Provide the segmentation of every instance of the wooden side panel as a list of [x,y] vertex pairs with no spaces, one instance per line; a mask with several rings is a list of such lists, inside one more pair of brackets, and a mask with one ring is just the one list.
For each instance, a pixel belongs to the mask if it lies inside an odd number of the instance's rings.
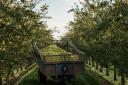
[[[48,63],[50,64],[45,64],[43,70],[42,68],[42,73],[47,76],[59,76],[63,75],[62,69],[61,71],[62,65],[64,63],[50,63],[52,64]],[[71,63],[66,63],[67,67],[68,65],[68,70],[65,75],[76,75],[84,72],[85,70],[84,71],[85,65],[84,67],[84,62],[72,62],[74,63],[69,62]]]
[[83,73],[85,72],[85,68],[84,63],[80,63],[78,64],[74,64],[73,67],[73,73],[74,75],[78,74]]
[[56,74],[56,65],[54,64],[46,64],[45,63],[44,68],[42,73],[47,76],[52,76]]

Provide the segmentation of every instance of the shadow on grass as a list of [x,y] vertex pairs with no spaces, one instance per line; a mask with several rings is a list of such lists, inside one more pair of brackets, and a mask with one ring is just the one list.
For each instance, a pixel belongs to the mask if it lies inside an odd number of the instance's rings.
[[28,80],[24,80],[18,85],[42,85],[38,80],[34,79],[26,79]]
[[[45,83],[41,83],[37,80],[23,80],[25,81],[21,81],[23,82],[18,85],[66,85],[62,82],[58,82],[51,80],[49,80]],[[71,85],[72,85],[72,84],[71,83]]]
[[90,74],[85,73],[81,75],[77,75],[75,79],[74,79],[70,82],[66,83],[63,81],[57,82],[53,80],[49,80],[45,83],[42,84],[42,82],[41,84],[38,78],[38,69],[35,69],[32,73],[27,76],[21,81],[19,85],[99,85],[99,83],[96,79],[89,75]]

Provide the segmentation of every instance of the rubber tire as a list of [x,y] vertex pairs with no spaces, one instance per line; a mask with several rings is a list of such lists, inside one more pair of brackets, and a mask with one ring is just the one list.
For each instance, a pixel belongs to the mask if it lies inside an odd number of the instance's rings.
[[38,71],[39,79],[40,83],[46,83],[47,81],[47,77],[39,71],[39,73]]
[[56,80],[56,76],[52,76],[50,77],[54,80]]

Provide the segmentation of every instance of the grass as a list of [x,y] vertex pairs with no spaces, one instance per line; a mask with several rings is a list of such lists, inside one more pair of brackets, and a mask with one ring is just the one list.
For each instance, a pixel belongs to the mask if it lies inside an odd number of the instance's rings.
[[[69,83],[71,84],[65,84],[68,85],[99,85],[98,81],[96,81],[96,79],[89,75],[90,74],[85,73],[81,75],[77,75],[76,77],[77,78],[73,80]],[[53,82],[49,82],[46,84],[40,84],[38,78],[38,69],[35,69],[34,71],[23,79],[19,85],[61,85],[59,84],[55,84],[55,82],[51,81]]]
[[86,73],[85,73],[81,75],[77,75],[75,80],[74,81],[72,85],[99,85],[99,82],[93,77]]
[[39,83],[38,76],[38,69],[35,69],[34,71],[27,76],[21,81],[19,85],[43,85]]
[[[117,80],[115,81],[114,82],[113,77],[114,71],[113,70],[109,70],[109,76],[106,76],[105,69],[106,68],[103,68],[103,72],[99,72],[99,70],[96,70],[95,67],[91,67],[91,65],[87,65],[90,69],[91,70],[102,76],[104,78],[111,82],[115,85],[121,85],[121,81],[120,83],[121,79],[121,77],[117,75]],[[126,79],[126,85],[128,85],[128,79]]]

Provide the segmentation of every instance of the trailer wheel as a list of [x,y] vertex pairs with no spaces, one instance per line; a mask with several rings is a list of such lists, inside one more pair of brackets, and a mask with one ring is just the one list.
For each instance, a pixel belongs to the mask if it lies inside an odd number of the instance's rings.
[[50,77],[54,80],[56,80],[56,76],[52,76]]
[[40,83],[46,83],[47,79],[47,77],[39,71],[39,73],[38,71],[39,79]]

